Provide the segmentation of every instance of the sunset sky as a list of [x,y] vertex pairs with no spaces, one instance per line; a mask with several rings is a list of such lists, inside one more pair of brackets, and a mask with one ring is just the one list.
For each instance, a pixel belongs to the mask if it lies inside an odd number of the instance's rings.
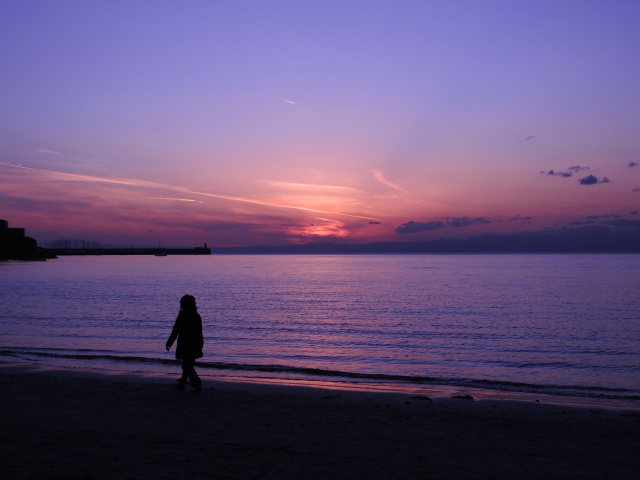
[[116,245],[198,245],[233,246],[323,242],[413,241],[505,232],[571,228],[591,223],[640,228],[640,2],[635,0],[459,0],[187,1],[139,0],[3,0],[0,9],[0,216],[40,241],[78,237]]

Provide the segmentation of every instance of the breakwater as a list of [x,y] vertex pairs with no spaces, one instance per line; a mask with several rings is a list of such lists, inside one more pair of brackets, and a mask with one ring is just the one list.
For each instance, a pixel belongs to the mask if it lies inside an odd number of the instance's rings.
[[205,245],[204,247],[184,248],[160,248],[156,247],[146,248],[145,247],[139,248],[132,247],[128,248],[49,248],[43,250],[55,256],[88,255],[153,255],[157,256],[176,255],[211,255],[211,250]]

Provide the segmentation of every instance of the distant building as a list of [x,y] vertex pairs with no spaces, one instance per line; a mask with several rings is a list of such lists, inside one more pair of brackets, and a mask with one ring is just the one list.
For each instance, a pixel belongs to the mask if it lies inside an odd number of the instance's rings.
[[0,219],[0,238],[6,238],[21,239],[25,238],[25,228],[9,228],[8,220]]
[[30,260],[44,258],[41,251],[37,246],[36,240],[25,235],[25,228],[10,228],[7,220],[0,219],[0,260]]

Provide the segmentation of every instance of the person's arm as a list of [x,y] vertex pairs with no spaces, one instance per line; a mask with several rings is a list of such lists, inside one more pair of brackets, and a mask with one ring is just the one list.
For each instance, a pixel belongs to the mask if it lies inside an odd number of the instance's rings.
[[179,314],[175,322],[171,333],[166,343],[166,349],[168,352],[176,339],[178,337],[180,328],[179,327],[180,320],[180,316]]

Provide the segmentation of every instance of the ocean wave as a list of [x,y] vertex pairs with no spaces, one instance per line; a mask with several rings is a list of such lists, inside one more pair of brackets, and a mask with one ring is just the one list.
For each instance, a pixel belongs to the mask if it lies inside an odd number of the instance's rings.
[[[348,383],[361,383],[433,386],[448,386],[460,388],[516,393],[529,393],[560,396],[609,399],[616,400],[640,400],[640,394],[637,390],[599,386],[538,384],[487,379],[459,378],[446,378],[429,376],[355,372],[329,369],[272,364],[248,364],[200,361],[197,367],[205,374],[217,371],[233,371],[249,373],[268,374],[276,376],[293,376],[309,380],[318,379],[326,380],[331,379]],[[0,356],[20,358],[26,360],[34,360],[38,358],[68,360],[74,363],[90,361],[105,364],[118,364],[127,363],[133,365],[175,365],[175,359],[115,354],[89,350],[61,351],[53,348],[36,351],[24,349],[0,349]]]

